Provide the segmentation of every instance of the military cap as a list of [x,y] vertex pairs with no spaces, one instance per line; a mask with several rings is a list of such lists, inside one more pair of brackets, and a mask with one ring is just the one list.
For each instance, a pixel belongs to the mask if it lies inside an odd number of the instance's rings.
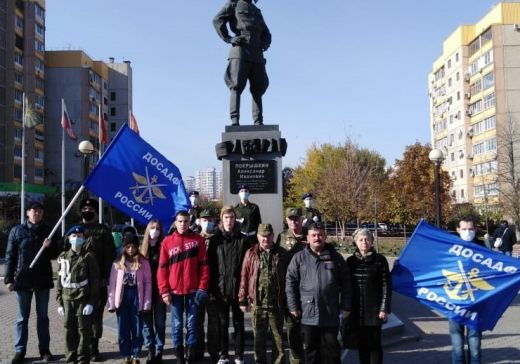
[[84,234],[85,232],[85,230],[83,226],[79,225],[74,225],[67,231],[66,236],[68,236],[72,234]]
[[195,191],[191,191],[189,194],[189,196],[199,196],[199,192],[194,190]]
[[295,216],[298,217],[302,216],[301,213],[300,209],[291,207],[292,208],[287,208],[285,212],[286,217],[291,217]]
[[240,185],[239,185],[238,189],[239,191],[243,189],[250,191],[249,190],[249,186],[246,184],[242,184]]
[[96,212],[99,210],[98,200],[96,199],[90,198],[86,198],[81,201],[79,206],[80,208],[80,210],[87,206],[90,207],[94,208]]
[[201,218],[214,217],[214,215],[211,211],[210,209],[204,209],[200,214],[199,218],[200,217]]
[[311,198],[311,199],[313,198],[313,194],[309,192],[307,192],[303,195],[302,200],[305,200],[307,198]]
[[27,210],[36,209],[44,209],[43,205],[39,202],[38,201],[34,201],[29,204]]
[[271,224],[260,224],[258,227],[258,234],[264,236],[268,236],[272,234],[273,234],[273,228]]

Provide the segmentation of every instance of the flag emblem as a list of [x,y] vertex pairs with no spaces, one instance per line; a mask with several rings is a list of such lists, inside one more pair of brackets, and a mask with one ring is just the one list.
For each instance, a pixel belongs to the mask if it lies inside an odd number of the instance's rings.
[[168,186],[165,184],[157,184],[158,177],[155,175],[150,178],[149,175],[148,169],[149,168],[145,167],[145,176],[140,175],[134,172],[132,172],[133,177],[136,183],[137,184],[129,189],[133,190],[132,194],[136,202],[144,204],[149,204],[153,205],[153,199],[155,198],[166,199],[166,196],[164,195],[159,187]]
[[474,292],[479,290],[486,291],[492,290],[495,288],[482,278],[478,276],[481,271],[477,268],[473,268],[468,272],[465,271],[461,261],[458,260],[459,272],[453,272],[442,268],[442,272],[446,280],[446,282],[443,287],[448,297],[453,300],[466,300],[469,298],[473,303],[475,300]]

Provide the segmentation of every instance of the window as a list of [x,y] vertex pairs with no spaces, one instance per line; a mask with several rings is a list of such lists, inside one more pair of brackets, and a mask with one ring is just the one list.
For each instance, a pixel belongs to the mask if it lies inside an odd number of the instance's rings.
[[44,90],[44,87],[45,83],[43,79],[37,77],[36,80],[36,87],[42,90]]
[[474,186],[474,195],[475,197],[479,197],[484,196],[484,185],[477,185],[479,186]]
[[482,81],[483,85],[483,89],[485,90],[493,86],[494,84],[494,73],[492,72],[490,72],[483,76]]
[[485,130],[487,130],[492,129],[496,127],[496,116],[494,115],[488,118],[484,119]]
[[15,64],[20,65],[18,66],[23,66],[23,54],[16,52],[15,53]]
[[111,122],[110,125],[110,130],[111,132],[115,132],[117,127],[115,122]]
[[462,169],[460,169],[459,174],[460,178],[463,178],[464,174]]
[[458,51],[455,55],[455,61],[458,62],[459,60],[459,55]]
[[44,151],[39,149],[35,149],[35,159],[43,160],[44,158]]
[[485,151],[488,152],[496,151],[497,147],[497,141],[496,137],[494,137],[489,139],[484,142],[485,146]]
[[487,51],[482,57],[484,65],[485,66],[493,62],[493,54],[492,50]]
[[461,194],[460,192],[461,198],[465,198],[465,193],[464,189],[461,189]]
[[38,106],[42,108],[45,106],[45,100],[44,96],[38,95],[36,95],[36,104],[37,108]]
[[448,80],[448,87],[451,87],[452,85],[452,80],[451,76]]
[[493,196],[495,196],[499,194],[498,185],[499,184],[495,182],[487,185],[487,191],[488,195]]
[[115,107],[111,107],[110,110],[110,116],[116,116],[116,109]]
[[452,161],[452,163],[455,159],[455,155],[453,151],[450,155],[450,161]]
[[21,176],[21,166],[19,165],[15,165],[14,168],[14,176],[15,178],[19,178],[20,180]]
[[42,7],[35,3],[35,12],[36,16],[43,20],[45,19],[45,11]]
[[99,121],[92,121],[91,119],[90,124],[90,129],[96,133],[100,132],[99,131]]
[[477,100],[476,102],[470,105],[469,106],[469,110],[471,113],[473,115],[482,111],[482,100]]
[[44,27],[41,25],[37,23],[35,23],[35,33],[40,36],[43,37],[44,37]]
[[460,91],[457,91],[457,100],[460,100]]
[[470,42],[469,49],[469,55],[470,57],[477,52],[480,48],[480,38],[477,37],[471,44]]
[[20,147],[15,147],[14,150],[14,156],[20,158],[22,157],[22,148]]
[[35,58],[35,70],[38,71],[43,72],[45,66],[43,61],[38,58]]
[[456,72],[456,81],[459,81],[460,79],[460,73],[458,72]]
[[20,16],[15,16],[15,26],[20,29],[23,30],[24,26],[24,22],[23,18],[19,17]]
[[451,68],[451,59],[448,59],[447,66],[447,68]]
[[35,177],[39,178],[43,178],[44,176],[44,169],[42,168],[35,168],[34,173]]
[[19,72],[16,72],[16,70],[14,74],[15,78],[15,82],[23,85],[23,74]]
[[482,32],[481,38],[481,42],[482,46],[483,46],[492,39],[492,35],[491,28],[488,28],[483,34]]
[[488,109],[495,106],[495,93],[491,93],[491,94],[485,96],[484,99],[484,109]]
[[475,95],[481,91],[482,89],[482,80],[477,80],[477,81],[470,85],[470,93],[471,95]]
[[23,102],[23,95],[22,91],[18,90],[15,90],[15,100],[21,103]]
[[103,97],[103,103],[104,105],[108,105],[108,99],[105,97]]
[[108,84],[104,79],[103,81],[103,88],[104,90],[108,90]]
[[116,93],[114,92],[110,92],[110,101],[116,101]]
[[[20,122],[23,121],[23,110],[21,109],[15,108],[15,120],[20,121]],[[21,134],[20,137],[21,139]]]
[[40,52],[44,52],[45,51],[45,47],[43,43],[41,41],[37,40],[35,40],[35,49]]

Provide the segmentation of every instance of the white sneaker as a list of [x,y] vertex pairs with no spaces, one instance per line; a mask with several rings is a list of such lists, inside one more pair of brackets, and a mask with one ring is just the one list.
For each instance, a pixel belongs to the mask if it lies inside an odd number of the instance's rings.
[[229,359],[225,358],[220,358],[217,363],[218,364],[227,364],[229,363]]
[[236,358],[235,360],[235,364],[244,364],[244,360],[242,359]]

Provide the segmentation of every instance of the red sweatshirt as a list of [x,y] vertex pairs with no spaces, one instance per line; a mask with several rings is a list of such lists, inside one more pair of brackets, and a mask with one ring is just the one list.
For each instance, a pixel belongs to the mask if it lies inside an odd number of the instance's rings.
[[209,279],[209,272],[206,247],[204,239],[199,234],[189,231],[181,235],[176,231],[171,235],[166,237],[161,244],[159,267],[157,274],[159,292],[162,296],[171,293],[179,295],[184,295],[189,294],[199,289],[207,291]]

